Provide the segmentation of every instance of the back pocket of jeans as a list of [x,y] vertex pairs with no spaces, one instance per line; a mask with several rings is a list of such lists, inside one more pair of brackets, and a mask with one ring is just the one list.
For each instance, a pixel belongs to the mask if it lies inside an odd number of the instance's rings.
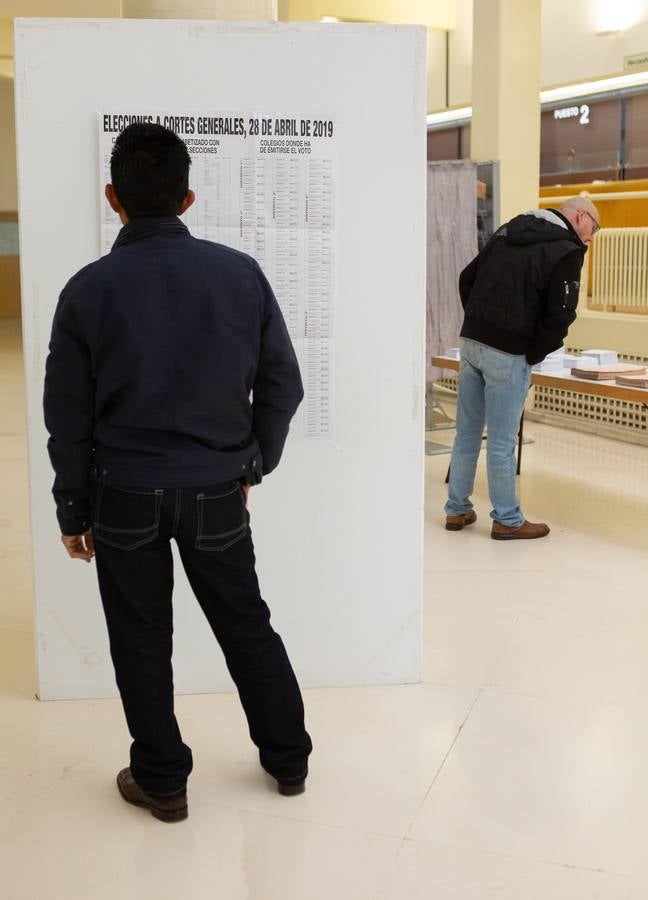
[[496,383],[500,383],[510,381],[513,375],[513,371],[516,360],[515,356],[502,353],[498,353],[497,356],[491,355],[484,362],[483,371],[487,379]]
[[93,527],[94,538],[101,542],[121,550],[133,550],[154,540],[159,531],[162,490],[152,491],[139,491],[99,484],[96,503]]
[[237,484],[226,490],[221,489],[207,490],[197,495],[197,533],[195,547],[200,550],[215,552],[222,552],[243,538],[247,532],[248,522],[243,494],[240,484]]

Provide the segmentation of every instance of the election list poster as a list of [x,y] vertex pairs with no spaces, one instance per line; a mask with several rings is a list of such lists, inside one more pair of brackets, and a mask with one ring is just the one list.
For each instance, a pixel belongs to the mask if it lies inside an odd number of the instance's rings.
[[306,394],[294,426],[308,437],[332,437],[334,343],[333,338],[334,285],[333,270],[335,122],[330,118],[237,112],[179,114],[140,111],[132,112],[103,112],[99,114],[101,215],[101,254],[108,253],[122,224],[103,196],[104,185],[110,181],[109,160],[115,138],[131,121],[155,122],[173,130],[185,141],[191,157],[190,186],[196,193],[196,203],[181,217],[193,235],[238,249],[255,258],[274,289],[299,360]]

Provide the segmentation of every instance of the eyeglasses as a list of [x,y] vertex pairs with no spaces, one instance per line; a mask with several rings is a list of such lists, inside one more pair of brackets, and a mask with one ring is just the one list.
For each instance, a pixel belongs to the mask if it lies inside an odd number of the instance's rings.
[[589,217],[593,224],[592,233],[592,237],[599,231],[601,226],[587,210],[580,210],[583,212]]

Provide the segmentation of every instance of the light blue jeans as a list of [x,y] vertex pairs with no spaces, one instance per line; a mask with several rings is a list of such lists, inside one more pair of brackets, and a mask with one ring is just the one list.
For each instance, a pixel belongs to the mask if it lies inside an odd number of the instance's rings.
[[487,426],[487,470],[489,493],[492,506],[491,518],[504,525],[516,527],[525,522],[516,492],[516,465],[515,454],[520,420],[529,387],[531,368],[524,355],[512,355],[471,340],[465,340],[462,350],[458,386],[456,432],[451,461],[448,500],[444,508],[447,515],[460,515],[473,509],[470,498],[473,492],[476,469],[485,422]]

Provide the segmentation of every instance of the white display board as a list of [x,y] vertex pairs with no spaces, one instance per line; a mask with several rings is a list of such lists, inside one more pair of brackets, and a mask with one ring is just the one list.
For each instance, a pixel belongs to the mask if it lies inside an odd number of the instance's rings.
[[[99,189],[102,156],[99,124],[105,115],[133,112],[217,118],[237,115],[290,122],[331,122],[333,131],[315,152],[330,165],[331,202],[330,245],[309,250],[303,229],[293,229],[303,280],[291,295],[279,243],[246,245],[268,272],[285,311],[302,362],[307,398],[291,430],[281,467],[251,492],[251,513],[261,587],[303,686],[412,682],[419,680],[423,557],[423,434],[425,291],[425,30],[413,27],[312,24],[249,24],[177,21],[17,19],[15,46],[23,317],[27,393],[39,695],[42,699],[109,696],[116,692],[93,566],[69,560],[60,544],[51,494],[52,477],[42,416],[42,384],[51,322],[60,289],[73,273],[102,252],[101,233],[109,230]],[[176,556],[174,665],[176,689],[182,693],[231,689],[221,654],[191,593]],[[307,140],[288,125],[286,134],[259,135],[248,156],[257,167],[263,139]],[[297,162],[290,177],[298,186],[308,176],[309,168]],[[264,168],[264,178],[280,179],[287,173],[273,162]],[[261,184],[251,202],[267,211],[268,194]],[[227,242],[228,222],[221,218],[211,237]],[[319,283],[318,297],[308,297],[309,267]],[[196,165],[193,186],[210,187]],[[206,218],[188,224],[204,229]]]

